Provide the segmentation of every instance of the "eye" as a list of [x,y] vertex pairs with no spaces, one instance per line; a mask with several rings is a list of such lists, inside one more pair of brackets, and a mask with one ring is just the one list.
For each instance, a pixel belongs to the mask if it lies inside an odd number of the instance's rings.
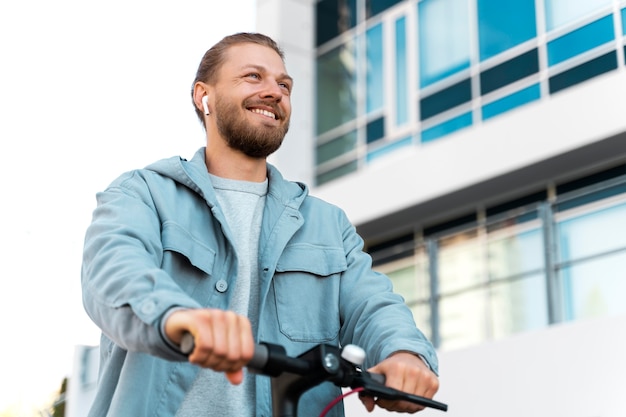
[[256,73],[250,73],[246,75],[246,77],[258,79],[260,79],[260,74]]

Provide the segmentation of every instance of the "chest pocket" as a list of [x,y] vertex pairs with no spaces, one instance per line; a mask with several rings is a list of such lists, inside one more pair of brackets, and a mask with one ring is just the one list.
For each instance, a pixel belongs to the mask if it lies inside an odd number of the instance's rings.
[[[170,274],[170,275],[184,291],[193,296],[196,291],[197,293],[198,284],[210,277],[213,273],[215,262],[216,252],[206,244],[200,241],[189,233],[181,226],[173,222],[165,222],[162,229],[163,258],[161,267]],[[200,298],[199,294],[195,294],[196,298]]]
[[306,244],[288,245],[277,263],[273,284],[278,320],[281,333],[291,340],[301,342],[321,342],[333,340],[337,337],[340,329],[339,304],[340,279],[343,272],[347,269],[347,265],[344,253],[341,248],[324,247]]

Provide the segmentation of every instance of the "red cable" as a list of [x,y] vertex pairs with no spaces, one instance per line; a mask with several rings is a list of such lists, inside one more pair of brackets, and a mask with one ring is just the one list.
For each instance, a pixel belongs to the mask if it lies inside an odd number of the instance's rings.
[[362,391],[363,391],[363,387],[358,387],[337,397],[328,404],[320,414],[319,417],[324,417],[329,412],[331,408],[342,400],[349,395]]

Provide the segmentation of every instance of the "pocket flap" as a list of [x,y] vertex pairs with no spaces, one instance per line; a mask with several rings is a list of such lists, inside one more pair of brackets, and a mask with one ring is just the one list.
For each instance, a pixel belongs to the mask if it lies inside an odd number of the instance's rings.
[[200,241],[179,225],[173,222],[167,222],[163,224],[162,235],[162,239],[163,249],[176,252],[181,254],[189,260],[191,264],[208,274],[212,274],[216,256],[216,252],[204,243]]
[[322,276],[327,276],[338,273],[344,272],[347,268],[347,262],[342,248],[330,247],[307,244],[294,244],[286,247],[277,263],[276,272],[296,271],[307,272]]

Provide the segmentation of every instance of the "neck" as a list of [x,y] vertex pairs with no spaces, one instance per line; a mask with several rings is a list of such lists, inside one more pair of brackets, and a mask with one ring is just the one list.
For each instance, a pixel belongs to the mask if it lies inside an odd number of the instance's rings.
[[267,176],[266,158],[253,158],[229,147],[223,141],[213,140],[208,140],[205,154],[205,162],[209,173],[216,176],[230,179],[254,182],[264,182]]

